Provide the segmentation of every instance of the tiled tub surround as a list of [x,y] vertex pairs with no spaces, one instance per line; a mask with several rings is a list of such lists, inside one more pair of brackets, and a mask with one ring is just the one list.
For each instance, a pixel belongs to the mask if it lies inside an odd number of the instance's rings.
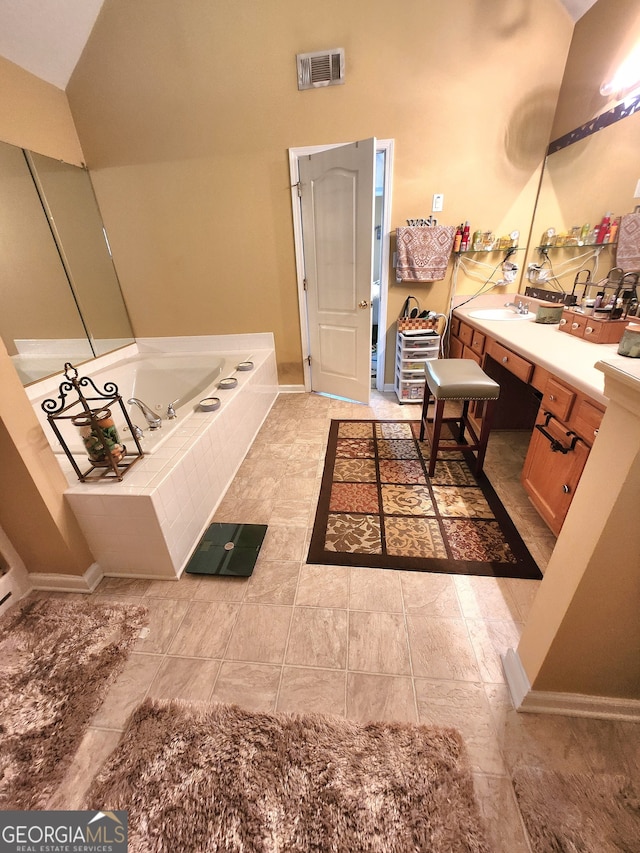
[[[114,383],[118,388],[131,421],[144,429],[142,445],[145,454],[155,453],[178,428],[183,420],[199,409],[199,402],[211,393],[222,379],[236,375],[238,363],[248,360],[247,353],[139,353],[98,371],[91,369],[90,378],[100,392],[107,383]],[[67,446],[76,457],[82,458],[84,451],[80,434],[70,420],[56,422]],[[121,409],[118,405],[110,407],[122,442],[134,451],[135,446]],[[154,414],[162,418],[162,428],[151,430],[138,406],[127,403],[131,397],[141,400]],[[65,454],[62,445],[56,441],[52,430],[47,426],[48,436],[55,452]],[[173,404],[176,418],[168,418],[168,405]],[[85,388],[84,393],[89,397],[95,392],[90,388]],[[73,401],[76,395],[72,390],[66,402]],[[46,424],[46,414],[41,410],[39,415]],[[78,371],[80,376],[85,375],[81,367]]]
[[[170,579],[178,577],[245,456],[277,396],[277,374],[272,334],[258,334],[166,339],[142,339],[134,346],[140,353],[189,352],[237,354],[237,363],[250,357],[255,367],[250,371],[234,373],[239,383],[232,390],[217,390],[216,383],[200,397],[217,396],[221,401],[220,409],[212,412],[196,411],[168,423],[176,428],[152,454],[144,456],[121,481],[79,483],[66,456],[58,456],[70,483],[66,496],[98,564],[92,575],[91,586],[103,575],[128,577]],[[81,376],[94,374],[100,366],[97,361],[78,370]],[[62,578],[53,580],[54,588],[65,588]],[[34,408],[39,411],[39,398],[31,391]],[[133,354],[133,346],[121,351],[128,357]],[[44,424],[48,435],[51,431],[50,425]]]

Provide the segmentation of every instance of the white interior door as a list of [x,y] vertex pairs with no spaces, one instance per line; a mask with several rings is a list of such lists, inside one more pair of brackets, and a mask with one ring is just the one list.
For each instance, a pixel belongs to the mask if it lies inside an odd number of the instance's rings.
[[372,138],[303,157],[299,160],[303,243],[307,306],[311,379],[311,389],[365,403],[370,400],[371,344],[371,290],[372,286],[376,139]]

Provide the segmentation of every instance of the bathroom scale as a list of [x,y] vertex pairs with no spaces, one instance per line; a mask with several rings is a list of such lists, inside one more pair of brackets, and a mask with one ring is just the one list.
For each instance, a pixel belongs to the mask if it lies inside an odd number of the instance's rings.
[[194,574],[245,577],[252,575],[267,529],[267,525],[222,523],[213,523],[208,528],[191,557],[185,569],[186,573]]

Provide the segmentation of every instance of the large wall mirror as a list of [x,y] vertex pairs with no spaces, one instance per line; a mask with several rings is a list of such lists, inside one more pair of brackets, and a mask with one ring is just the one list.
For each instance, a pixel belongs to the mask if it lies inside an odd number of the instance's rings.
[[527,275],[528,263],[544,264],[555,276],[555,281],[541,286],[572,291],[576,272],[582,267],[591,270],[594,282],[604,277],[612,267],[617,266],[615,246],[605,247],[597,251],[587,246],[574,246],[549,249],[547,262],[537,249],[545,230],[553,226],[559,234],[569,232],[573,226],[598,225],[605,213],[610,212],[615,217],[633,212],[640,200],[634,196],[640,176],[640,111],[637,111],[549,155],[546,159],[534,216],[521,290],[530,284]]
[[27,384],[62,370],[65,361],[80,363],[133,342],[134,338],[88,172],[84,169],[0,142],[0,334],[23,383]]

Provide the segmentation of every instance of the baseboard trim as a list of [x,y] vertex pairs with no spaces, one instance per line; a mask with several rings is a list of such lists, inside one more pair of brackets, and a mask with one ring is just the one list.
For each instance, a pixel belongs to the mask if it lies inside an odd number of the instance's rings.
[[47,573],[31,573],[29,577],[33,590],[68,592],[89,594],[93,592],[103,578],[103,573],[98,563],[94,563],[81,575],[70,575]]
[[305,393],[305,385],[279,385],[277,389],[279,393]]
[[520,710],[524,699],[531,691],[531,687],[527,676],[516,650],[511,647],[501,658],[505,675],[507,686],[510,692],[512,702],[516,710]]
[[640,700],[547,691],[536,691],[531,689],[528,678],[517,653],[514,649],[510,649],[502,657],[503,668],[513,704],[517,711],[524,713],[542,713],[578,717],[605,719],[615,721],[640,722]]

